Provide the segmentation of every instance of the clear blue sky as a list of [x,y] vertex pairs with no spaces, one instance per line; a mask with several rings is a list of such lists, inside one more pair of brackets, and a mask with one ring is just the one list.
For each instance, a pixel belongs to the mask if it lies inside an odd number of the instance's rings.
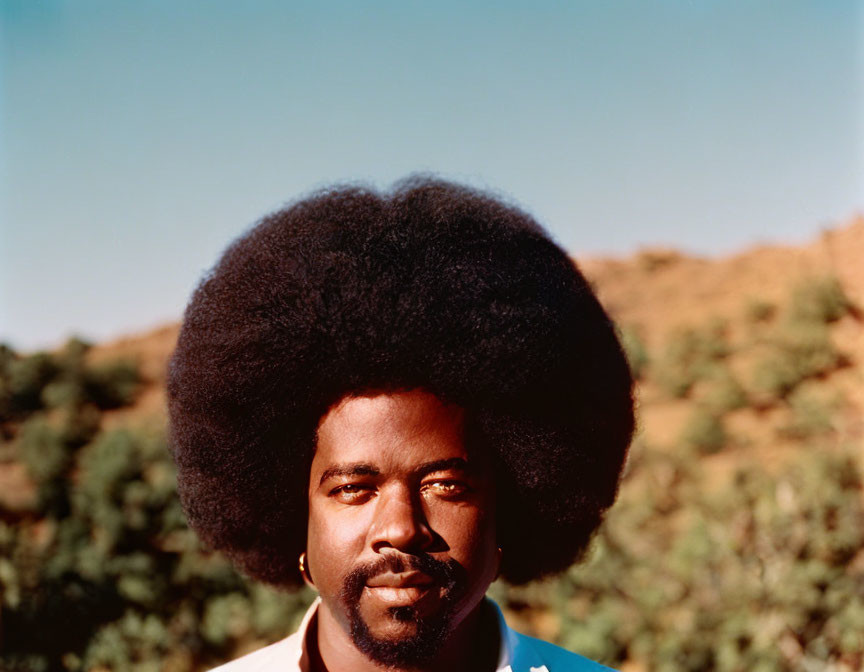
[[328,2],[205,0],[0,0],[0,339],[26,349],[55,344],[73,332],[98,340],[177,318],[196,281],[230,240],[269,210],[315,187],[337,181],[364,180],[380,186],[419,169],[505,192],[535,215],[573,254],[628,253],[643,245],[671,245],[704,254],[725,253],[762,241],[802,241],[864,207],[864,19],[861,1],[725,0],[458,2]]

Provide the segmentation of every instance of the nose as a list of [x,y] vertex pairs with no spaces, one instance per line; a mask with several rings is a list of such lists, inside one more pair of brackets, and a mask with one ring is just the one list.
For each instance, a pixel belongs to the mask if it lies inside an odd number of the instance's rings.
[[415,496],[407,487],[396,486],[380,493],[375,512],[375,519],[370,529],[370,545],[373,551],[378,552],[384,548],[392,548],[407,553],[412,553],[427,550],[434,544],[435,536],[430,527],[419,496]]

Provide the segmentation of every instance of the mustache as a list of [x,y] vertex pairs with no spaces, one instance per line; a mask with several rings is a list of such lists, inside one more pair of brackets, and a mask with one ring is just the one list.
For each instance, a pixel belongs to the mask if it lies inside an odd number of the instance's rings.
[[342,599],[349,603],[358,599],[364,587],[370,579],[382,574],[390,573],[397,574],[409,571],[416,571],[430,577],[435,583],[444,588],[447,593],[451,592],[460,583],[464,569],[459,563],[452,559],[445,561],[438,560],[426,553],[420,553],[415,555],[388,555],[382,556],[376,560],[355,567],[344,579],[341,594]]

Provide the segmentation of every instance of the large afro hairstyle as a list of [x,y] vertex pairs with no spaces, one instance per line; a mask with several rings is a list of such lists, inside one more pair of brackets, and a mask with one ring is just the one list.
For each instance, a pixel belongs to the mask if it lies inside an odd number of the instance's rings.
[[320,418],[344,397],[372,392],[423,389],[466,410],[466,439],[491,451],[496,471],[498,542],[503,550],[501,576],[514,585],[562,571],[580,558],[614,499],[634,427],[631,375],[612,323],[575,264],[527,213],[488,194],[433,178],[413,176],[385,193],[354,186],[325,189],[264,218],[233,244],[201,282],[189,303],[169,369],[168,396],[171,447],[178,469],[179,493],[190,523],[208,546],[224,551],[248,576],[287,588],[303,583],[296,562],[306,543],[308,478]]

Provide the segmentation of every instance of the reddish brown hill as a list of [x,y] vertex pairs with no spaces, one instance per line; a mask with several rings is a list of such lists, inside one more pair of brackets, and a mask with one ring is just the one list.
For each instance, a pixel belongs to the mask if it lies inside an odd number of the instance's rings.
[[[819,238],[806,246],[761,246],[730,257],[712,259],[687,256],[673,250],[647,249],[625,259],[582,259],[581,266],[618,322],[639,330],[652,357],[661,351],[671,334],[685,327],[699,327],[719,318],[726,322],[732,343],[743,342],[749,334],[745,316],[748,305],[757,302],[783,307],[793,286],[810,278],[836,277],[851,300],[860,308],[864,304],[864,217],[859,216],[843,227],[824,231]],[[178,325],[168,325],[147,334],[132,336],[94,349],[93,358],[133,357],[139,361],[147,384],[134,407],[113,413],[107,421],[112,424],[164,422],[164,383],[166,363],[177,337]],[[831,338],[846,359],[847,366],[816,381],[823,387],[841,391],[844,440],[860,441],[860,418],[864,404],[862,323],[858,312],[831,325]],[[639,389],[642,437],[658,445],[673,445],[693,407],[693,398],[673,399],[660,393],[650,378]],[[791,442],[778,436],[778,428],[788,422],[786,408],[755,410],[751,407],[729,413],[730,426],[751,453],[755,449],[765,450],[767,460]],[[745,383],[751,368],[747,355],[729,358],[729,365]],[[733,450],[716,461],[735,460]]]
[[760,299],[780,304],[785,299],[791,286],[803,278],[832,275],[838,278],[847,293],[859,306],[864,305],[864,216],[858,216],[845,227],[824,231],[819,239],[803,247],[781,246],[761,246],[730,257],[711,259],[685,256],[673,250],[647,249],[627,259],[590,259],[582,261],[581,266],[594,283],[604,303],[618,319],[642,327],[649,341],[658,340],[676,328],[701,323],[713,316],[725,317],[734,322],[741,320],[744,304],[751,299]]

